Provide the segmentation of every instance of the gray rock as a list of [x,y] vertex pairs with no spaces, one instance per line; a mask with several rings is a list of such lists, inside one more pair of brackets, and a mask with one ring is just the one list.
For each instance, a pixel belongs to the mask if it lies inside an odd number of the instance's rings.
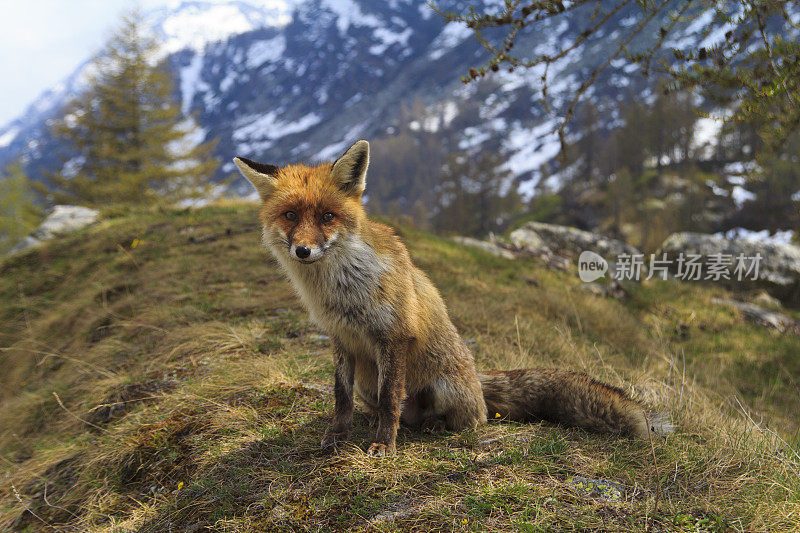
[[768,294],[766,291],[761,291],[751,299],[753,304],[772,310],[779,310],[783,308],[781,301]]
[[479,240],[471,237],[456,236],[452,239],[458,243],[464,245],[479,248],[492,254],[509,259],[513,259],[517,257],[513,252],[498,245],[492,242]]
[[519,249],[532,253],[543,252],[553,253],[547,244],[533,228],[529,224],[511,232],[509,237],[512,245]]
[[595,283],[596,282],[588,283],[584,283],[580,285],[580,289],[597,296],[608,297],[621,300],[627,297],[627,292],[623,286],[616,280],[611,280],[611,282],[607,284]]
[[8,253],[11,254],[30,248],[37,245],[41,243],[42,241],[36,238],[30,235],[15,245]]
[[642,254],[636,248],[621,241],[572,227],[534,222],[530,222],[512,232],[509,237],[512,246],[518,254],[538,257],[550,268],[562,270],[570,270],[572,262],[577,262],[580,255],[583,251],[595,252],[609,263],[609,275],[613,275],[617,259],[623,255],[633,256]]
[[609,262],[616,262],[617,257],[624,254],[631,255],[641,254],[636,248],[618,240],[570,227],[536,222],[529,222],[510,234],[510,240],[514,247],[522,251],[538,256],[556,255],[576,261],[582,251],[588,250],[597,253]]
[[[657,255],[665,254],[674,266],[680,256],[699,255],[701,264],[707,265],[711,256],[721,256],[726,260],[730,259],[728,280],[723,277],[717,279],[709,278],[705,269],[700,279],[724,284],[735,290],[765,290],[771,295],[786,303],[800,304],[800,247],[794,245],[743,239],[730,239],[712,235],[687,232],[673,234],[664,241]],[[759,256],[757,271],[736,273],[737,257],[752,258]],[[745,268],[752,265],[752,261],[746,261]]]
[[712,298],[712,302],[716,304],[732,307],[738,310],[745,319],[768,328],[772,328],[782,333],[789,331],[791,332],[796,331],[797,327],[796,321],[785,315],[776,311],[765,309],[753,304],[727,299]]
[[43,240],[51,238],[59,234],[68,233],[76,230],[91,224],[96,220],[100,212],[86,207],[67,205],[56,205],[49,214],[36,231],[34,235]]
[[71,232],[94,223],[100,212],[85,207],[68,205],[56,205],[51,211],[36,231],[15,246],[9,253],[18,252],[39,244],[43,241],[50,239],[57,235]]

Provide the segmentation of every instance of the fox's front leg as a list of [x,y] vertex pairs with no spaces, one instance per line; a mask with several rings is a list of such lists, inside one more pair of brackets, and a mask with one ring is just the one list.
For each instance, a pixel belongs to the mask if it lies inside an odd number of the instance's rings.
[[352,423],[353,413],[354,357],[344,349],[339,342],[333,339],[333,347],[335,366],[335,381],[334,388],[335,406],[333,422],[323,438],[321,444],[322,448],[334,446],[339,442],[348,439]]
[[381,456],[394,453],[395,449],[395,444],[400,415],[400,406],[404,396],[405,386],[406,354],[406,346],[402,343],[399,344],[390,344],[382,349],[378,362],[378,401],[377,406],[378,428],[375,440],[367,451],[368,455]]

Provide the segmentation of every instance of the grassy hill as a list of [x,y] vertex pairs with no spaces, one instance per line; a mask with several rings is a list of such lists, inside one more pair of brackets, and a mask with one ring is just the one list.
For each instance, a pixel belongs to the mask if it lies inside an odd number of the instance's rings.
[[[363,454],[373,432],[364,416],[356,415],[352,446],[333,456],[317,448],[332,410],[332,371],[327,338],[314,328],[260,243],[254,204],[228,204],[193,210],[158,210],[110,213],[97,225],[0,262],[0,477],[0,529],[16,531],[267,531],[271,530],[714,531],[787,531],[800,529],[800,459],[797,454],[800,417],[800,337],[777,334],[742,321],[732,310],[711,303],[723,290],[660,281],[635,287],[624,302],[584,293],[575,274],[549,270],[534,261],[502,259],[403,227],[398,228],[417,264],[429,273],[448,301],[452,318],[473,349],[479,369],[554,366],[582,370],[624,388],[653,407],[669,411],[680,426],[677,435],[650,443],[614,438],[546,424],[493,423],[474,431],[428,435],[401,428],[396,457],[372,459]],[[606,480],[599,488],[585,480]]]

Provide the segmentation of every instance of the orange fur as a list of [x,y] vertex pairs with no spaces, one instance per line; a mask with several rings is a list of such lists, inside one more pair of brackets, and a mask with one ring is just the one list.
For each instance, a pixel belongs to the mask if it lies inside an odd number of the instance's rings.
[[368,143],[359,141],[334,163],[315,166],[294,165],[278,168],[242,159],[233,160],[262,196],[260,218],[264,231],[264,241],[287,274],[313,320],[331,336],[335,362],[335,409],[333,425],[323,440],[323,446],[335,444],[349,435],[355,393],[378,421],[377,435],[368,453],[379,455],[393,452],[399,419],[413,425],[435,425],[438,421],[454,431],[487,422],[487,401],[493,411],[519,419],[544,418],[600,430],[642,436],[648,434],[648,421],[641,407],[621,392],[578,374],[548,370],[525,370],[477,375],[473,358],[452,324],[441,296],[426,275],[415,267],[404,245],[389,227],[369,220],[361,203],[369,157]]

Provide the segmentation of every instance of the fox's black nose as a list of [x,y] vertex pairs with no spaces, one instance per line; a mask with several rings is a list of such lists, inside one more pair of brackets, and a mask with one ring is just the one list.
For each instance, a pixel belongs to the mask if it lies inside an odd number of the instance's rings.
[[311,252],[310,248],[307,246],[302,245],[297,247],[296,248],[295,252],[298,258],[304,259],[310,256]]

